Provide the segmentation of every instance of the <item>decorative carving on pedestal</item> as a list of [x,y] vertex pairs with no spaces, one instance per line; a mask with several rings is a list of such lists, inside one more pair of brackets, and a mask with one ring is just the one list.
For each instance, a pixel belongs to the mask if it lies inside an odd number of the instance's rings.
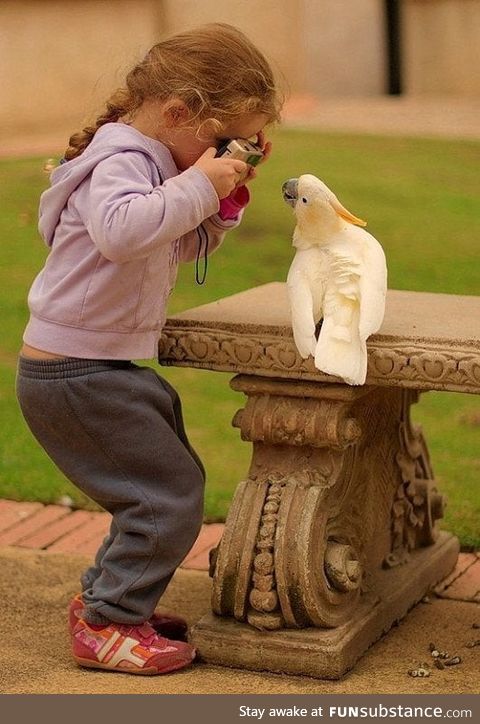
[[285,486],[285,480],[280,478],[270,482],[262,511],[252,568],[252,588],[249,595],[249,602],[252,608],[246,617],[249,623],[259,629],[275,629],[283,627],[285,623],[280,608],[275,572],[274,554],[275,546],[275,536],[282,494]]
[[[435,521],[442,514],[442,499],[436,491],[422,435],[410,422],[409,409],[417,396],[409,390],[324,384],[238,375],[232,381],[232,387],[247,394],[246,406],[235,414],[233,424],[240,429],[242,439],[252,443],[253,453],[248,478],[240,483],[231,506],[221,542],[212,557],[212,616],[203,618],[192,630],[193,640],[201,656],[212,662],[336,678],[346,671],[363,652],[367,641],[373,642],[454,565],[459,544],[449,535],[439,543],[442,551],[421,560],[419,550],[437,541]],[[414,573],[401,563],[415,556]]]
[[434,522],[444,516],[445,498],[437,492],[428,452],[420,427],[413,425],[410,418],[410,405],[418,401],[419,393],[415,391],[404,391],[401,416],[398,428],[400,448],[395,457],[402,476],[397,488],[392,508],[392,546],[391,551],[384,560],[383,567],[390,568],[409,561],[411,551],[420,546],[433,544],[439,535]]
[[[197,331],[183,328],[180,321],[164,328],[159,352],[162,363],[193,367],[198,366],[216,370],[264,375],[269,377],[282,376],[294,371],[299,379],[331,382],[334,378],[315,369],[312,357],[304,361],[298,354],[289,330],[284,330],[281,336],[265,333],[261,335],[236,333],[216,328]],[[398,386],[416,389],[435,390],[446,390],[475,393],[480,392],[480,353],[470,346],[451,343],[448,350],[438,343],[425,341],[415,344],[409,339],[383,340],[374,335],[369,339],[367,384],[386,386]]]
[[[231,382],[234,388],[248,394],[247,406],[236,414],[233,424],[241,429],[242,439],[253,442],[254,450],[249,479],[240,484],[227,521],[226,533],[219,547],[214,579],[213,610],[219,615],[230,615],[259,629],[297,628],[312,626],[335,627],[348,619],[359,597],[362,583],[361,534],[362,520],[345,512],[355,508],[347,502],[361,492],[361,483],[356,491],[351,491],[351,481],[355,466],[355,444],[361,436],[361,427],[349,411],[354,400],[363,398],[369,388],[354,390],[339,386],[330,387],[328,394],[318,386],[238,377]],[[240,538],[242,542],[240,560],[238,546]]]

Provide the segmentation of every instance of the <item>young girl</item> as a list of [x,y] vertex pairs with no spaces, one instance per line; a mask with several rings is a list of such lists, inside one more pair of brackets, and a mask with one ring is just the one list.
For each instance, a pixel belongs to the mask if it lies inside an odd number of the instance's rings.
[[[186,624],[179,617],[154,615],[154,610],[173,574],[190,549],[202,525],[204,468],[185,435],[179,398],[174,389],[150,368],[136,366],[130,360],[156,357],[168,297],[174,285],[178,262],[196,259],[199,242],[208,240],[209,253],[221,244],[226,231],[238,225],[250,195],[240,179],[248,167],[241,161],[214,156],[226,138],[252,138],[262,147],[266,158],[271,150],[263,135],[264,126],[278,119],[281,104],[270,67],[263,56],[242,33],[229,25],[213,24],[172,37],[154,46],[126,77],[126,87],[114,93],[94,125],[72,136],[62,164],[51,173],[51,187],[41,196],[39,229],[51,251],[29,294],[30,316],[19,361],[17,392],[22,412],[35,437],[61,470],[78,487],[112,514],[111,530],[81,581],[83,590],[70,604],[70,623],[74,658],[80,665],[139,674],[159,674],[184,667],[194,659],[195,649],[183,640]],[[256,174],[251,168],[247,181]]]

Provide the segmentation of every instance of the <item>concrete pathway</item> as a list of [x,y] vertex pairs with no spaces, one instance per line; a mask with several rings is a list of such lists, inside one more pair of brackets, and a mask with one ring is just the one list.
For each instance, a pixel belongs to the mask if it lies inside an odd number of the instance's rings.
[[[198,661],[191,668],[160,677],[139,677],[80,669],[72,659],[66,624],[68,604],[78,589],[78,578],[90,561],[86,556],[11,546],[0,547],[0,692],[11,694],[310,694],[318,696],[325,694],[396,694],[407,693],[435,695],[435,706],[439,703],[438,694],[474,694],[480,692],[480,646],[467,646],[479,639],[480,607],[476,603],[432,597],[416,606],[395,626],[363,655],[352,671],[339,681],[318,680],[309,677],[230,669]],[[207,571],[181,569],[176,572],[161,601],[162,610],[174,611],[185,617],[190,627],[210,611],[211,583]],[[451,656],[461,656],[461,664],[440,670],[433,665],[429,647],[430,641]],[[431,672],[429,678],[413,678],[407,673],[425,661]]]
[[283,114],[285,126],[290,127],[314,129],[320,131],[376,134],[385,135],[433,137],[463,139],[480,139],[480,99],[447,97],[430,98],[426,97],[386,96],[367,98],[320,99],[309,95],[296,95],[287,101]]
[[[201,662],[190,668],[164,677],[131,677],[80,669],[72,659],[65,625],[67,608],[73,594],[77,592],[80,573],[90,562],[96,549],[109,526],[109,514],[74,510],[64,506],[0,500],[0,641],[0,692],[12,694],[126,694],[212,694],[362,694],[371,693],[472,694],[480,691],[480,645],[474,645],[480,638],[480,554],[461,553],[455,570],[438,587],[363,655],[352,671],[339,681],[316,680],[306,677],[222,668]],[[207,572],[209,551],[218,541],[223,525],[205,525],[197,541],[176,574],[161,601],[161,606],[181,614],[191,626],[210,610],[211,582]],[[453,655],[461,656],[461,664],[439,670],[433,665],[429,649],[430,642]],[[413,678],[407,673],[425,660],[432,674],[427,678]]]

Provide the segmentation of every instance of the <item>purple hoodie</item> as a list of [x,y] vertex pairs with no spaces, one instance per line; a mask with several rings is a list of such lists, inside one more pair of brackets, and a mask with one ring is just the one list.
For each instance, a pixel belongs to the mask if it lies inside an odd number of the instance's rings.
[[167,299],[175,284],[178,261],[190,261],[196,258],[199,244],[197,228],[201,225],[208,236],[210,253],[220,245],[226,231],[239,224],[241,211],[235,219],[222,219],[218,214],[220,204],[216,191],[208,178],[199,168],[191,167],[180,174],[167,147],[123,123],[108,123],[100,128],[87,148],[80,156],[56,168],[51,175],[51,187],[41,195],[39,229],[44,240],[51,248],[44,267],[34,281],[28,299],[31,316],[24,334],[24,341],[31,346],[60,355],[96,359],[144,359],[156,357],[158,340],[165,321]]

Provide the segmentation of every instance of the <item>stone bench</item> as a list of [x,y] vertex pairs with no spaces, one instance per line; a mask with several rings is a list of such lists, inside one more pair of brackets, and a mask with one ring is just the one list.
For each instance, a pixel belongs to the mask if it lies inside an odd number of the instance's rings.
[[437,489],[423,435],[410,421],[410,407],[421,391],[438,390],[480,393],[480,298],[398,291],[388,291],[386,314],[381,330],[369,339],[367,385],[354,388],[316,370],[312,359],[301,360],[294,346],[285,284],[271,283],[170,317],[159,347],[160,363],[236,373],[230,385],[247,396],[245,408],[236,413],[232,424],[240,429],[242,439],[253,444],[252,462],[246,479],[240,482],[231,505],[224,534],[212,563],[212,611],[193,628],[193,640],[202,658],[217,664],[339,679],[367,649],[454,567],[459,549],[458,540],[435,523],[443,514],[444,499]]

